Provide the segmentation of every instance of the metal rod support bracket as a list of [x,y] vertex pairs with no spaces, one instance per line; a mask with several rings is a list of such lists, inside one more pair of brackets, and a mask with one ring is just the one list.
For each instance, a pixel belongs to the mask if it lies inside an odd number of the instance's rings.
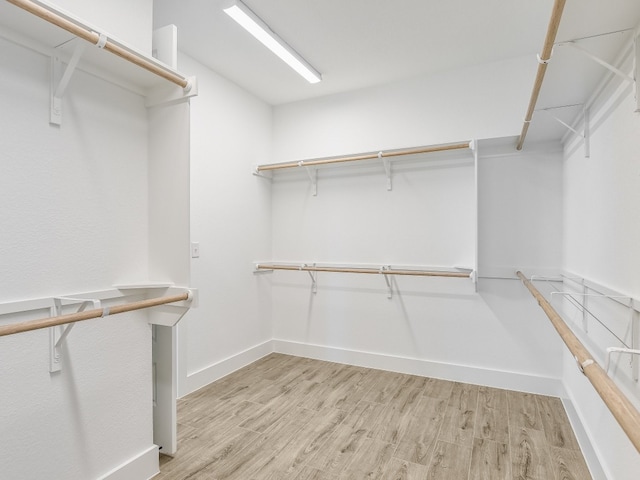
[[[69,324],[49,328],[50,352],[50,364],[49,369],[50,373],[61,371],[62,348],[69,334],[75,325],[74,322]],[[101,308],[101,302],[97,299],[85,299],[66,297],[54,297],[54,304],[51,308],[51,316],[59,316],[63,314],[63,301],[69,301],[76,303],[80,303],[80,306],[76,312],[81,312],[91,305],[95,309]]]
[[269,179],[273,179],[273,175],[272,171],[263,171],[259,169],[259,165],[254,165],[253,169],[252,170],[252,174],[255,176],[264,178]]
[[52,58],[50,100],[50,123],[56,125],[62,125],[62,100],[72,76],[76,69],[78,63],[86,46],[86,42],[81,41],[77,41],[71,58],[68,63],[66,68],[63,68],[63,62],[60,53],[60,47],[55,48]]
[[378,158],[381,159],[383,166],[384,167],[387,179],[387,190],[390,191],[392,190],[392,180],[391,175],[392,173],[390,160],[387,158],[383,157],[383,152],[381,151],[379,152],[378,153]]
[[392,298],[393,292],[391,281],[389,277],[385,272],[390,269],[390,266],[382,266],[379,271],[380,274],[382,274],[385,280],[387,287],[387,298],[390,299]]
[[[610,347],[606,349],[607,354],[606,355],[605,370],[607,374],[609,373],[610,363],[610,358],[612,353],[620,353],[633,355],[640,356],[640,350],[634,349],[625,348],[617,347]],[[632,357],[631,361],[632,367],[636,363],[635,361],[639,357]],[[638,380],[637,376],[633,376],[636,383]],[[635,370],[633,374],[635,375]]]
[[[584,145],[585,158],[590,158],[590,122],[589,109],[585,106],[583,109],[583,131],[581,132],[574,128],[570,125],[562,120],[550,111],[559,108],[545,108],[537,111],[543,111],[553,118],[556,121],[575,134],[579,136],[583,139]],[[567,107],[572,107],[576,105],[567,105]]]
[[571,42],[560,43],[556,46],[568,46],[606,68],[624,80],[634,84],[635,79],[623,72],[606,61],[574,42],[570,41]]
[[[317,272],[315,271],[306,270],[310,277],[312,283],[311,288],[312,293],[315,294],[317,293]],[[303,263],[300,267],[300,270],[304,270],[307,265]],[[317,265],[315,263],[311,265],[314,267]]]
[[303,161],[298,162],[298,166],[304,167],[310,180],[312,188],[312,194],[313,196],[317,196],[317,170],[318,169],[305,166]]

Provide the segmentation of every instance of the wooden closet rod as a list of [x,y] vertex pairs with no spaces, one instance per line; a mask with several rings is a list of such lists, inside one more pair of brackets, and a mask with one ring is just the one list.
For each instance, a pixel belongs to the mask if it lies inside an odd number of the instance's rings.
[[522,150],[532,117],[535,109],[546,71],[548,63],[550,59],[566,0],[555,0],[542,51],[538,59],[539,63],[532,93],[520,136],[517,143],[517,150]]
[[546,314],[584,373],[636,448],[640,453],[640,413],[621,391],[613,381],[596,361],[555,310],[536,288],[519,270],[517,275],[536,299]]
[[286,265],[264,264],[258,264],[255,269],[262,270],[280,270],[301,271],[324,272],[346,273],[367,274],[401,275],[414,276],[431,276],[461,278],[469,278],[471,274],[467,272],[428,271],[424,270],[388,269],[343,267],[329,267]]
[[151,307],[188,300],[189,298],[189,291],[178,295],[155,298],[111,307],[107,307],[47,318],[27,321],[8,325],[0,326],[0,337],[29,331],[87,320]]
[[337,163],[340,163],[398,156],[426,153],[430,153],[444,151],[470,148],[470,141],[463,143],[432,146],[390,151],[386,152],[372,153],[334,158],[330,158],[289,162],[274,164],[257,165],[257,171],[262,171],[283,169],[304,166],[314,166]]
[[[101,35],[69,20],[58,14],[29,0],[7,0],[7,1],[40,18],[69,32],[76,36],[96,45],[101,41]],[[185,89],[190,85],[190,82],[185,78],[153,62],[141,55],[131,51],[107,39],[102,48],[132,63]]]

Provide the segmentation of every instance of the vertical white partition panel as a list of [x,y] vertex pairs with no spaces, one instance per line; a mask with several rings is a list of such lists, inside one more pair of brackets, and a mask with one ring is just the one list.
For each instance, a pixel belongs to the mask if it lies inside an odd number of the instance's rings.
[[[189,286],[190,278],[189,233],[189,140],[190,110],[189,101],[172,105],[162,105],[149,109],[149,277],[155,281],[168,282],[180,286]],[[174,453],[177,447],[176,430],[176,412],[178,359],[177,346],[177,327],[155,326],[153,350],[156,392],[154,410],[154,442],[159,445],[164,453]]]

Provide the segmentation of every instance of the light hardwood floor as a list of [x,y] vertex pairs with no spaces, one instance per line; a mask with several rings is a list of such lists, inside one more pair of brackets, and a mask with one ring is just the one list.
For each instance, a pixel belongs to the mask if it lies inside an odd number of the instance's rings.
[[560,399],[276,354],[272,354],[180,400],[178,407],[178,451],[174,458],[161,454],[161,472],[155,480],[183,479],[202,480],[349,480],[368,479],[403,480],[423,479],[472,480],[586,480],[591,479]]

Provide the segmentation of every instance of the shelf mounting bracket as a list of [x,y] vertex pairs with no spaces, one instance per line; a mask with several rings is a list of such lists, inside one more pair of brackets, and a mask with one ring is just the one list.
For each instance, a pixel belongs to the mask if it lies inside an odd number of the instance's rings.
[[317,196],[317,169],[315,168],[308,167],[304,165],[304,161],[300,161],[297,166],[304,167],[310,180],[312,188],[312,194],[313,196]]
[[635,79],[612,65],[606,61],[602,59],[588,50],[579,45],[575,42],[571,41],[571,42],[560,43],[556,46],[567,46],[579,52],[585,56],[589,58],[598,63],[626,81],[631,83],[635,83]]
[[391,175],[392,173],[391,168],[391,164],[389,160],[389,159],[383,157],[383,152],[381,151],[379,152],[378,153],[378,158],[382,161],[383,167],[384,167],[387,179],[387,190],[390,191],[392,190],[392,180]]
[[72,76],[83,53],[87,42],[77,41],[72,56],[68,63],[66,68],[63,67],[63,62],[60,53],[60,47],[56,47],[52,56],[50,101],[50,123],[54,125],[62,125],[62,100]]
[[382,266],[379,271],[379,273],[383,275],[385,282],[387,286],[387,298],[391,300],[393,292],[391,281],[389,277],[385,272],[390,269],[390,266]]
[[[570,125],[559,118],[551,112],[552,108],[540,109],[546,113],[559,123],[575,134],[582,138],[584,143],[584,154],[585,158],[590,158],[590,127],[589,129],[590,122],[589,109],[585,106],[583,109],[583,131],[581,132],[577,130]],[[573,104],[568,106],[574,106]]]
[[[69,323],[71,324],[49,327],[50,363],[49,370],[51,374],[61,370],[62,348],[69,334],[75,325],[75,323]],[[101,308],[101,304],[100,300],[94,299],[82,299],[67,297],[57,297],[53,299],[54,305],[51,309],[51,316],[59,316],[63,314],[63,301],[71,301],[75,303],[81,303],[78,312],[84,311],[91,304],[95,310]]]
[[[309,274],[312,284],[312,286],[311,290],[313,294],[317,294],[317,272],[308,270],[307,269],[307,273]],[[303,269],[308,266],[306,264],[302,264],[299,270],[303,270]],[[315,267],[315,263],[311,266]]]

